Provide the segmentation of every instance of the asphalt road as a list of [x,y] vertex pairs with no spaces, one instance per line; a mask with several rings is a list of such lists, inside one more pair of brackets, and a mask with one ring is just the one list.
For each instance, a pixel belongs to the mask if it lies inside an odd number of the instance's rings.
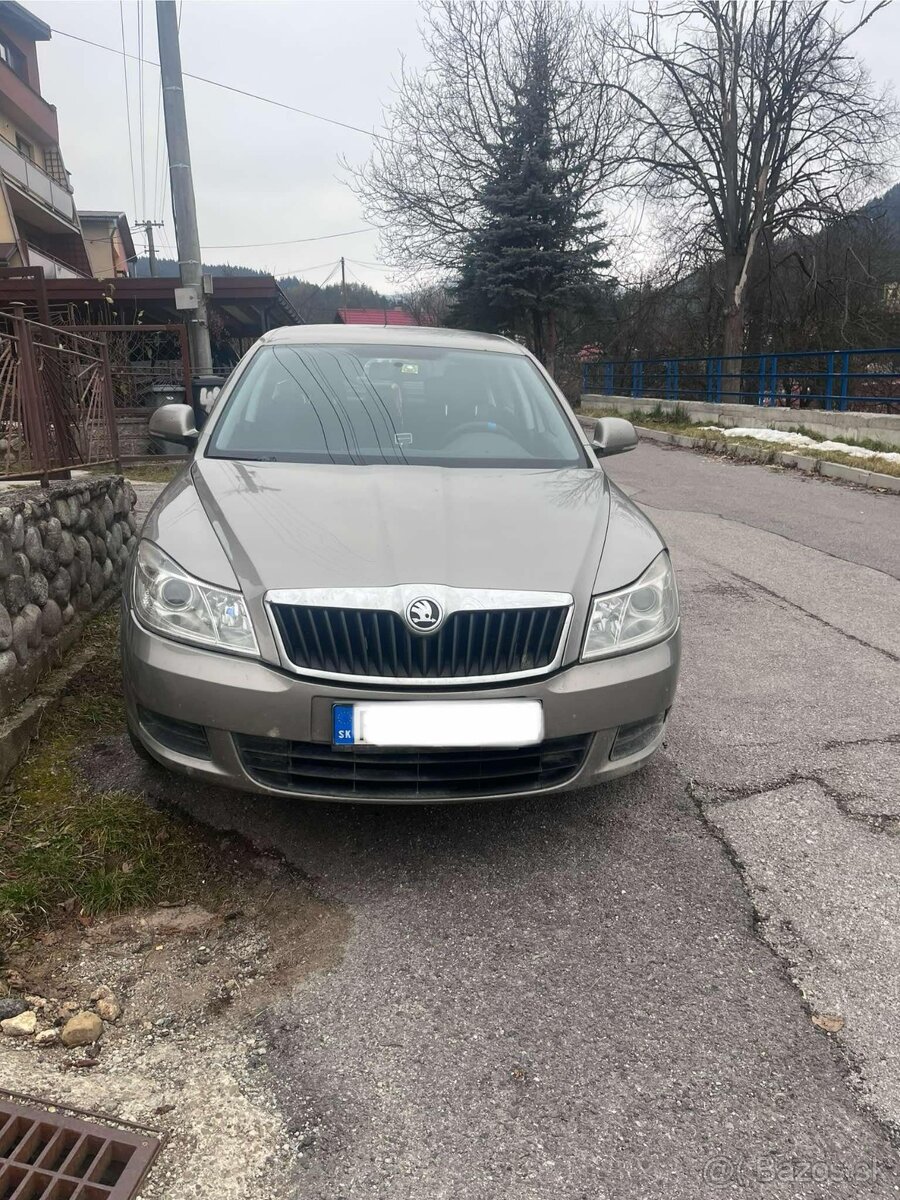
[[[293,1197],[411,1200],[703,1200],[707,1197],[848,1198],[897,1196],[900,1174],[889,1126],[900,1129],[900,1042],[897,1037],[900,966],[900,707],[900,544],[898,499],[648,444],[610,463],[610,474],[645,507],[670,541],[682,592],[685,638],[683,683],[666,750],[649,769],[630,780],[560,799],[472,807],[371,809],[269,802],[235,796],[197,802],[196,815],[278,849],[310,876],[323,896],[349,908],[354,927],[340,967],[313,976],[267,1020],[271,1082],[302,1143],[305,1164]],[[842,1033],[826,1035],[810,1020],[814,1011],[844,1018]]]

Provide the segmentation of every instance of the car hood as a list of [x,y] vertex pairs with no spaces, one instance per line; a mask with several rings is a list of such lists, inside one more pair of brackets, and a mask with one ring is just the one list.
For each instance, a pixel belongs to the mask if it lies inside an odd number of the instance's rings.
[[610,489],[602,470],[523,470],[263,463],[203,458],[196,460],[191,473],[199,500],[248,599],[271,589],[384,586],[406,583],[432,583],[459,587],[562,591],[589,596],[606,534],[610,510]]

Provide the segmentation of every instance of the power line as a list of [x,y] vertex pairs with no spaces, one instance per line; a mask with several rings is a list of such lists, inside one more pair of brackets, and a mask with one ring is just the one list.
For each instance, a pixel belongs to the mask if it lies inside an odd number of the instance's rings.
[[374,227],[367,228],[326,235],[319,235],[312,237],[289,239],[285,241],[247,244],[213,245],[205,245],[203,249],[208,250],[259,248],[314,242],[349,236],[374,231]]
[[337,270],[340,264],[339,260],[335,262],[326,263],[309,266],[298,267],[290,269],[274,269],[270,271],[270,274],[277,278],[284,278],[290,276],[298,276],[302,273],[306,273],[317,270],[323,269],[327,266],[332,267],[327,277],[316,287],[320,288],[323,287]]
[[[347,269],[347,275],[358,285],[362,287],[377,291],[378,287],[373,288],[373,286],[362,279],[348,266]],[[345,260],[349,263],[353,260]],[[353,264],[358,266],[360,264]]]
[[310,310],[313,297],[326,286],[341,264],[339,260],[334,265],[329,273],[322,282],[314,286],[313,290],[304,298],[302,315],[305,320]]
[[[330,260],[323,263],[300,266],[288,269],[270,269],[267,273],[275,277],[282,278],[293,276],[299,277],[315,271],[330,268],[329,275],[323,283],[317,286],[321,287],[336,270],[339,265],[339,261]],[[168,261],[176,261],[177,257],[163,226],[159,225],[163,247],[167,251]],[[144,229],[149,222],[136,222],[136,228]],[[108,238],[87,239],[108,244]],[[153,222],[153,226],[157,226],[157,222]]]
[[126,46],[124,8],[123,0],[119,0],[120,28],[122,46],[121,51],[124,79],[125,101],[132,186],[133,198],[133,211],[137,210],[134,154],[132,132],[128,77],[127,63],[126,59],[131,56],[126,53]]
[[[376,140],[397,144],[397,140],[387,135],[375,133],[374,131],[303,109],[293,105],[218,81],[184,71],[182,76],[249,98],[332,125],[363,134]],[[109,46],[53,27],[51,31],[54,35],[66,37],[112,53],[120,53]],[[150,60],[142,60],[150,65],[158,68],[159,64]],[[133,58],[138,57],[129,53],[128,57]]]
[[347,259],[347,262],[353,263],[356,266],[365,269],[376,270],[384,272],[390,270],[389,264],[381,263],[365,262],[361,260],[357,260]]
[[298,275],[302,272],[306,273],[322,269],[329,267],[334,268],[336,263],[332,260],[325,263],[310,265],[299,267],[288,270],[273,270],[271,273],[280,277],[285,277],[291,275]]

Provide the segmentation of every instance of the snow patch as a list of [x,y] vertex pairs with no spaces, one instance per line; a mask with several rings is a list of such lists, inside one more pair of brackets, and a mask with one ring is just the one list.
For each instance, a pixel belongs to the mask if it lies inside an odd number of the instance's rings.
[[900,464],[900,453],[874,451],[870,449],[836,441],[817,441],[809,436],[780,429],[743,427],[723,428],[716,426],[699,426],[707,430],[714,430],[725,438],[734,437],[750,438],[762,442],[773,442],[799,449],[809,448],[821,451],[833,451],[857,458],[869,459],[876,458],[889,462]]

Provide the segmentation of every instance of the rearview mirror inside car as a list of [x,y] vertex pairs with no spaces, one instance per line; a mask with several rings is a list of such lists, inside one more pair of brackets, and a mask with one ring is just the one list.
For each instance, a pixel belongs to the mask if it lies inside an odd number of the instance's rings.
[[199,436],[195,423],[194,411],[190,405],[173,403],[161,406],[152,413],[149,423],[149,431],[151,436],[193,448]]
[[604,457],[632,450],[638,445],[638,437],[634,427],[631,422],[625,419],[616,417],[605,417],[597,420],[595,424],[592,441],[592,447],[597,455]]

